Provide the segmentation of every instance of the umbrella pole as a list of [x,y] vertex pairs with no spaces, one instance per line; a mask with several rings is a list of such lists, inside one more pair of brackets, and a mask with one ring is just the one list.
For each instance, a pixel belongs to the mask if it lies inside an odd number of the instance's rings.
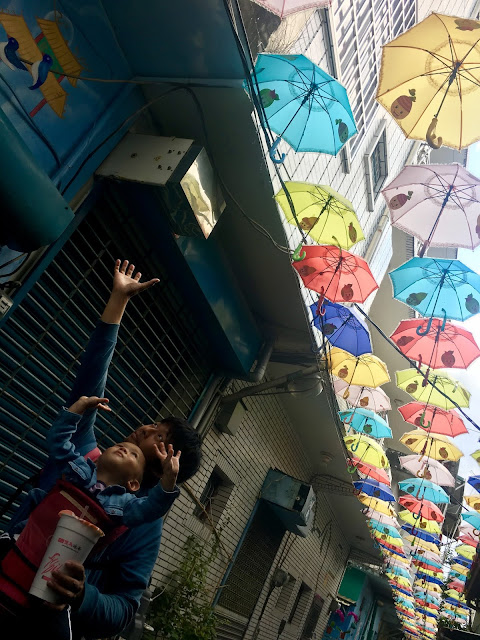
[[444,199],[440,210],[438,214],[432,229],[427,239],[423,245],[419,253],[419,257],[424,257],[424,255],[429,246],[432,239],[434,233],[438,225],[439,221],[444,209],[447,204],[454,185],[451,184],[446,194]]

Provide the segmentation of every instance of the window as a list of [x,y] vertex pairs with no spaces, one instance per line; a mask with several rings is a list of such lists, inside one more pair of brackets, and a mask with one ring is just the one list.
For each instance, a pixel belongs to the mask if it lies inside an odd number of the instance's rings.
[[207,482],[200,498],[200,501],[203,507],[197,506],[194,513],[200,520],[208,524],[210,519],[215,526],[218,523],[225,508],[231,493],[234,485],[228,477],[217,467],[215,467]]
[[299,589],[288,621],[290,625],[299,626],[307,610],[308,605],[310,600],[311,589],[306,583],[302,582]]
[[315,630],[318,623],[321,612],[324,604],[324,600],[317,594],[316,594],[310,607],[302,632],[300,640],[311,640],[314,636]]
[[367,188],[368,211],[374,211],[375,203],[386,180],[388,173],[387,148],[386,139],[386,125],[385,120],[383,120],[374,138],[369,151],[364,157]]

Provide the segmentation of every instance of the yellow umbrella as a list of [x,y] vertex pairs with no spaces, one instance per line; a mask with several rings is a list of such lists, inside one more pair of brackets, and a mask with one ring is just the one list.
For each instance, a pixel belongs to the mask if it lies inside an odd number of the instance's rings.
[[354,434],[343,437],[347,450],[351,452],[364,463],[371,465],[375,467],[384,469],[389,467],[389,463],[384,451],[380,444],[371,438],[362,434]]
[[470,454],[472,458],[474,458],[479,464],[480,462],[480,449],[478,450],[477,450],[471,454]]
[[464,454],[456,447],[452,443],[447,436],[437,435],[432,435],[421,429],[417,429],[406,433],[401,436],[400,441],[412,451],[437,460],[447,460],[458,461]]
[[414,547],[418,547],[428,551],[432,551],[435,553],[439,553],[439,547],[433,543],[423,540],[412,535],[408,535],[404,538]]
[[415,518],[415,514],[407,510],[403,510],[398,513],[398,517],[417,528],[420,530],[425,531],[430,533],[441,534],[441,529],[438,524],[434,521],[421,518]]
[[435,571],[430,570],[428,569],[422,568],[421,570],[422,574],[425,574],[434,577],[443,579],[443,573],[441,570]]
[[475,548],[471,546],[466,544],[461,544],[463,545],[460,545],[455,548],[455,552],[459,555],[464,557],[470,560],[472,560],[476,552]]
[[452,589],[449,589],[445,591],[445,596],[446,596],[459,601],[460,602],[465,602],[465,597],[460,595],[456,590]]
[[[434,384],[423,385],[426,376],[415,369],[407,369],[396,372],[396,383],[398,387],[404,390],[419,402],[423,402],[447,410],[457,407],[455,406],[465,407],[469,406],[470,393],[455,380],[446,374],[433,369],[428,376],[428,381]],[[456,401],[456,405],[451,401]]]
[[394,538],[394,537],[387,534],[376,531],[372,531],[371,534],[374,537],[378,540],[389,543],[390,544],[399,547],[403,546],[403,542],[404,541],[399,538]]
[[377,387],[390,381],[388,371],[385,363],[375,356],[371,354],[365,354],[357,357],[341,349],[335,347],[330,350],[327,356],[327,365],[331,372],[348,383],[362,387]]
[[[355,244],[365,238],[351,202],[328,186],[310,184],[303,182],[290,182],[286,181],[285,186],[293,203],[297,219],[301,228],[318,244],[333,244],[348,250]],[[285,215],[288,222],[293,225],[297,224],[283,187],[275,196]]]
[[463,566],[458,563],[453,563],[451,566],[452,570],[456,571],[456,572],[461,574],[465,576],[467,576],[469,569]]
[[373,510],[388,516],[396,515],[395,510],[391,507],[389,502],[385,502],[376,498],[375,498],[363,493],[359,493],[357,497],[364,505]]
[[392,115],[407,138],[428,141],[431,146],[438,148],[442,143],[450,147],[461,149],[480,139],[478,124],[478,104],[480,97],[480,47],[478,46],[480,23],[468,18],[450,16],[433,13],[425,19],[384,46],[377,95],[377,99]]
[[[428,585],[428,589],[430,592],[437,593],[441,593],[442,591],[441,586],[434,583],[429,582]],[[414,586],[424,587],[423,586],[425,585],[425,581],[421,579],[417,579],[416,581],[415,579]]]
[[400,585],[408,587],[412,586],[411,585],[410,581],[406,578],[402,576],[399,576],[391,572],[386,572],[387,577],[388,576]]
[[466,503],[476,511],[480,513],[480,495],[475,495],[477,496],[471,495],[473,496],[464,496]]

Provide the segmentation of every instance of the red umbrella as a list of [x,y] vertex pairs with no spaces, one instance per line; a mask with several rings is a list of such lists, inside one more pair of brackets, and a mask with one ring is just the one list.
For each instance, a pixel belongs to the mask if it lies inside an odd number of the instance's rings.
[[387,473],[382,469],[373,466],[364,462],[356,456],[352,456],[348,459],[347,463],[351,469],[351,473],[356,470],[366,476],[385,484],[389,486],[391,485],[391,481]]
[[405,556],[405,554],[402,547],[399,547],[391,544],[387,542],[382,540],[381,543],[383,546],[404,556]]
[[446,368],[455,368],[466,369],[476,358],[480,357],[480,351],[472,334],[458,325],[436,318],[426,318],[421,320],[416,318],[407,320],[402,320],[390,338],[395,342],[402,352],[410,358],[435,369]]
[[454,579],[448,584],[448,588],[452,588],[460,593],[464,593],[463,592],[465,588],[465,584],[459,580],[458,579]]
[[439,605],[420,599],[415,599],[416,603],[420,605],[429,607],[430,608],[435,610],[439,610]]
[[422,427],[429,430],[429,432],[453,437],[468,432],[462,420],[454,409],[448,411],[435,406],[417,402],[411,402],[398,408],[404,420],[409,423],[418,427]]
[[378,286],[365,260],[358,256],[332,245],[303,245],[300,256],[304,255],[303,259],[295,260],[292,265],[297,271],[306,287],[320,294],[320,307],[325,297],[334,302],[364,302],[367,298]]
[[427,561],[423,562],[418,560],[414,560],[413,563],[415,566],[432,571],[433,572],[438,573],[440,572],[439,568],[433,565],[430,565]]
[[427,500],[419,500],[416,498],[409,495],[406,495],[399,498],[398,502],[411,512],[418,515],[427,520],[432,520],[438,523],[444,521],[444,516],[440,509],[432,502]]
[[474,537],[467,534],[459,536],[458,540],[463,543],[471,546],[475,548],[476,548],[478,543],[478,539],[474,538]]

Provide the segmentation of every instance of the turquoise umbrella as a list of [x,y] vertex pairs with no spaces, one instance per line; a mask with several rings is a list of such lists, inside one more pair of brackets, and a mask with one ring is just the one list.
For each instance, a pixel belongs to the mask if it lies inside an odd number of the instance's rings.
[[369,524],[373,530],[376,530],[382,533],[384,533],[394,538],[401,538],[401,535],[395,527],[383,523],[374,519],[370,519]]
[[480,515],[476,513],[472,512],[466,512],[461,515],[462,519],[469,523],[471,525],[477,530],[480,530]]
[[364,433],[372,437],[380,439],[383,438],[392,438],[392,432],[386,421],[381,416],[368,409],[356,408],[350,410],[338,412],[342,422],[353,428],[356,432]]
[[420,561],[429,565],[431,565],[437,568],[442,569],[442,565],[439,563],[428,558],[428,559],[421,555],[414,553],[412,557],[415,559]]
[[410,579],[411,577],[410,573],[407,570],[397,566],[391,566],[387,568],[387,572],[388,572]]
[[283,162],[284,156],[278,161],[274,155],[280,139],[284,140],[296,151],[325,153],[336,156],[344,145],[357,131],[346,90],[339,82],[302,55],[259,54],[255,67],[255,78],[253,83],[246,82],[245,87],[250,94],[255,91],[254,101],[260,98],[269,128],[279,136],[273,145],[270,154],[273,161]]
[[400,490],[413,496],[420,500],[425,499],[435,503],[436,504],[445,504],[451,502],[448,494],[444,491],[442,487],[432,482],[422,478],[412,478],[397,483]]

